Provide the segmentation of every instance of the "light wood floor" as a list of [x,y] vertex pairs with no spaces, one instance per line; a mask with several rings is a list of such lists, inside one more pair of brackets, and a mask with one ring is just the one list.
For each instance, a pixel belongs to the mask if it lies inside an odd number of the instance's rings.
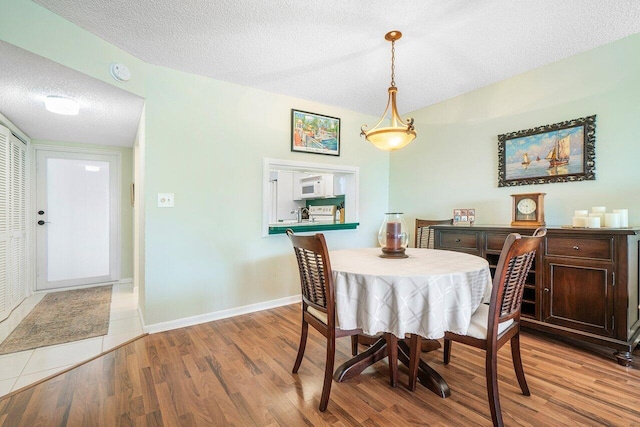
[[[389,387],[387,364],[380,362],[364,371],[362,375],[345,383],[334,383],[326,413],[318,412],[324,362],[324,338],[312,330],[304,361],[297,376],[290,374],[298,344],[300,308],[297,304],[280,308],[147,336],[59,376],[0,400],[0,426],[68,426],[133,425],[139,426],[254,425],[260,426],[341,425],[389,426],[420,425],[492,425],[485,391],[483,352],[454,343],[451,365],[443,366],[441,349],[422,356],[449,381],[452,396],[443,400],[420,385],[413,394],[406,389],[406,370],[402,370],[398,389]],[[512,367],[509,348],[502,348],[499,361],[499,386],[505,424],[513,426],[640,425],[640,370],[622,367],[599,354],[582,350],[532,333],[523,333],[522,344],[524,366],[532,396],[521,395]],[[336,365],[350,358],[349,338],[338,340]]]

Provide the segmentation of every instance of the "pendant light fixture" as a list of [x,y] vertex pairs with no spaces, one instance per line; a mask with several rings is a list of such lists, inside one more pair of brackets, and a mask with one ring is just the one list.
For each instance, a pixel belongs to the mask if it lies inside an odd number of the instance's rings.
[[[395,85],[395,41],[400,39],[403,34],[399,31],[392,31],[385,34],[385,39],[391,42],[392,46],[391,53],[391,85],[388,90],[389,96],[386,108],[380,120],[371,130],[367,130],[367,125],[361,126],[361,136],[365,136],[366,139],[380,149],[390,151],[403,148],[415,139],[417,135],[413,125],[414,119],[408,118],[405,123],[399,116],[396,104],[396,97],[397,89]],[[391,106],[391,122],[389,127],[379,127],[384,120]]]

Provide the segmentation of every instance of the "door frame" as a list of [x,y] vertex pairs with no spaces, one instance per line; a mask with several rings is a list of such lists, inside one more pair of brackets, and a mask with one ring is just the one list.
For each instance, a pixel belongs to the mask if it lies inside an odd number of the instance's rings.
[[[114,171],[115,181],[115,193],[113,199],[117,220],[114,226],[115,246],[115,254],[113,261],[113,282],[121,280],[121,258],[122,254],[121,247],[121,232],[122,212],[121,208],[122,186],[121,178],[122,156],[121,151],[81,146],[54,145],[45,143],[36,143],[32,141],[29,154],[31,160],[30,175],[30,210],[27,217],[28,227],[30,258],[33,262],[29,267],[31,279],[30,291],[34,293],[55,291],[59,289],[45,290],[37,290],[37,214],[35,210],[37,206],[37,181],[36,172],[38,151],[53,151],[67,153],[115,156],[116,167]],[[76,288],[97,286],[97,284],[65,287],[59,290],[67,290]]]

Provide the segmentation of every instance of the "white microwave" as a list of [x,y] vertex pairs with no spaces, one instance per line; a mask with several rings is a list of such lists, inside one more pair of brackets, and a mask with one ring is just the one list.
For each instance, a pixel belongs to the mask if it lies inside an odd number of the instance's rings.
[[299,188],[299,193],[302,199],[330,197],[334,197],[333,192],[333,175],[329,174],[323,174],[300,179]]

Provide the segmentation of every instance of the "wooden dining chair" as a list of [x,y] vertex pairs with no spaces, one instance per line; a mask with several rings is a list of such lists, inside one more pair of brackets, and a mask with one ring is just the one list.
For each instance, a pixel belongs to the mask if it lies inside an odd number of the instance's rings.
[[432,225],[443,224],[452,224],[454,219],[442,220],[434,220],[416,219],[415,226],[415,248],[427,248],[434,249],[434,231],[431,227]]
[[509,234],[503,246],[493,280],[493,286],[489,305],[481,304],[471,318],[471,324],[466,335],[460,335],[450,332],[445,332],[444,343],[444,364],[450,363],[452,340],[487,351],[485,360],[487,392],[493,424],[497,426],[503,426],[498,390],[497,371],[497,352],[507,341],[511,342],[512,359],[517,379],[523,394],[529,396],[530,392],[526,381],[521,358],[519,341],[521,306],[525,281],[546,232],[546,228],[538,228],[531,237],[523,237],[516,233]]
[[[415,238],[414,240],[416,248],[423,248],[434,249],[434,231],[432,227],[433,225],[442,224],[453,224],[453,219],[438,220],[415,219]],[[440,348],[440,343],[436,340],[424,340],[417,336],[411,338],[421,343],[421,352],[429,352]],[[410,377],[409,382],[409,389],[413,391],[416,386],[415,378]],[[417,371],[417,364],[415,368]]]
[[323,388],[319,407],[320,411],[325,411],[327,407],[332,384],[335,353],[335,339],[340,337],[351,336],[352,355],[357,355],[358,335],[362,333],[361,329],[349,330],[340,329],[336,319],[334,286],[329,254],[324,236],[321,232],[311,236],[296,236],[291,229],[287,229],[286,233],[291,241],[297,261],[300,277],[302,296],[302,325],[300,341],[297,357],[292,372],[297,373],[304,355],[308,332],[309,324],[327,338],[327,348]]

